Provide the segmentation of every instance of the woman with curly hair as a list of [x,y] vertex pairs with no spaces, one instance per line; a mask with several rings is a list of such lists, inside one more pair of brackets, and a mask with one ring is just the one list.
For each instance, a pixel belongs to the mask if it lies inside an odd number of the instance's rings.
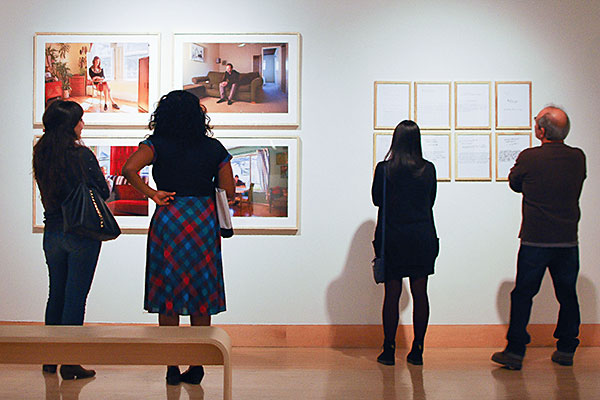
[[[86,301],[95,271],[101,247],[101,241],[91,239],[72,233],[64,233],[63,228],[63,218],[61,204],[78,184],[83,180],[90,186],[96,187],[103,198],[108,199],[109,190],[96,158],[92,151],[80,143],[81,133],[84,126],[82,108],[77,102],[57,100],[48,106],[43,116],[44,133],[33,148],[33,173],[39,189],[44,210],[44,228],[43,247],[49,274],[49,294],[45,314],[45,325],[83,325]],[[86,378],[94,376],[96,371],[84,369],[79,365],[61,365],[60,372],[63,379]],[[47,373],[56,373],[56,365],[43,365],[43,371]]]
[[[225,310],[225,301],[220,240],[220,229],[216,214],[215,186],[225,189],[229,198],[233,198],[235,191],[233,175],[230,163],[231,156],[221,143],[212,136],[206,111],[195,95],[177,89],[162,97],[151,118],[148,128],[154,131],[128,159],[122,170],[123,174],[134,187],[154,201],[158,205],[151,221],[148,236],[144,309],[149,312],[158,314],[159,326],[179,326],[179,315],[190,315],[192,326],[210,326],[211,316]],[[175,385],[181,382],[199,384],[204,374],[203,366],[192,366],[181,375],[178,366],[168,366],[166,379],[168,384]],[[157,190],[150,187],[141,179],[138,173],[144,167],[151,164]]]

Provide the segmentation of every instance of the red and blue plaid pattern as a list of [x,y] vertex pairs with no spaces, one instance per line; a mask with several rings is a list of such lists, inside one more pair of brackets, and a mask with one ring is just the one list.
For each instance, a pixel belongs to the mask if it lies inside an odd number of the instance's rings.
[[183,196],[174,198],[170,205],[157,207],[151,222],[148,237],[145,300],[144,308],[149,312],[171,315],[185,315],[202,316],[216,314],[225,310],[225,300],[219,227],[216,215],[214,200],[210,196],[202,197]]

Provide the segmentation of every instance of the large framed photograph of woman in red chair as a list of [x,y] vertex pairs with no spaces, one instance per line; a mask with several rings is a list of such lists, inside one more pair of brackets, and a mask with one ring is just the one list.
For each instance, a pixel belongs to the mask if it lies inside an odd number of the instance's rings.
[[78,102],[84,110],[84,122],[89,126],[142,126],[148,123],[151,107],[159,98],[159,35],[142,34],[95,34],[37,33],[34,42],[34,126],[40,126],[43,113],[46,106],[55,99],[66,99]]
[[[155,208],[154,202],[150,201],[147,197],[133,188],[121,173],[121,169],[130,155],[137,150],[141,138],[127,137],[95,137],[87,136],[81,140],[95,154],[110,191],[110,195],[106,202],[107,206],[111,210],[124,233],[145,233]],[[33,219],[33,231],[40,231],[43,227],[43,209],[37,188],[34,180]],[[141,178],[152,185],[151,167],[147,166],[140,171]]]

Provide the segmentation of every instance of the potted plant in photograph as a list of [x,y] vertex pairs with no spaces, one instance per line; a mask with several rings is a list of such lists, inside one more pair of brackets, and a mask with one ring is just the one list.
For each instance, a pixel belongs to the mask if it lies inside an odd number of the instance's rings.
[[54,68],[59,79],[62,83],[63,97],[65,99],[69,98],[71,89],[70,82],[70,78],[72,75],[70,69],[65,62],[59,61],[54,64]]

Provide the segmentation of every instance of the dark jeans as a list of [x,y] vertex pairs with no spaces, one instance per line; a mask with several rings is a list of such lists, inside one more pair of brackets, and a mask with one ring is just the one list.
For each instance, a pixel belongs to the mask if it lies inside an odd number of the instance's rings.
[[579,343],[578,339],[580,320],[580,313],[576,290],[576,285],[579,268],[579,256],[578,247],[558,248],[549,248],[521,245],[518,256],[516,283],[511,295],[510,326],[507,334],[508,344],[507,350],[520,355],[525,355],[525,346],[531,341],[526,329],[530,316],[533,298],[539,291],[546,268],[549,269],[554,287],[556,297],[560,305],[558,320],[554,335],[557,340],[557,350],[570,353],[574,352]]
[[42,242],[49,273],[49,295],[45,315],[45,325],[82,325],[83,323],[87,296],[89,292],[100,252],[101,242],[80,236],[59,231],[46,231]]

